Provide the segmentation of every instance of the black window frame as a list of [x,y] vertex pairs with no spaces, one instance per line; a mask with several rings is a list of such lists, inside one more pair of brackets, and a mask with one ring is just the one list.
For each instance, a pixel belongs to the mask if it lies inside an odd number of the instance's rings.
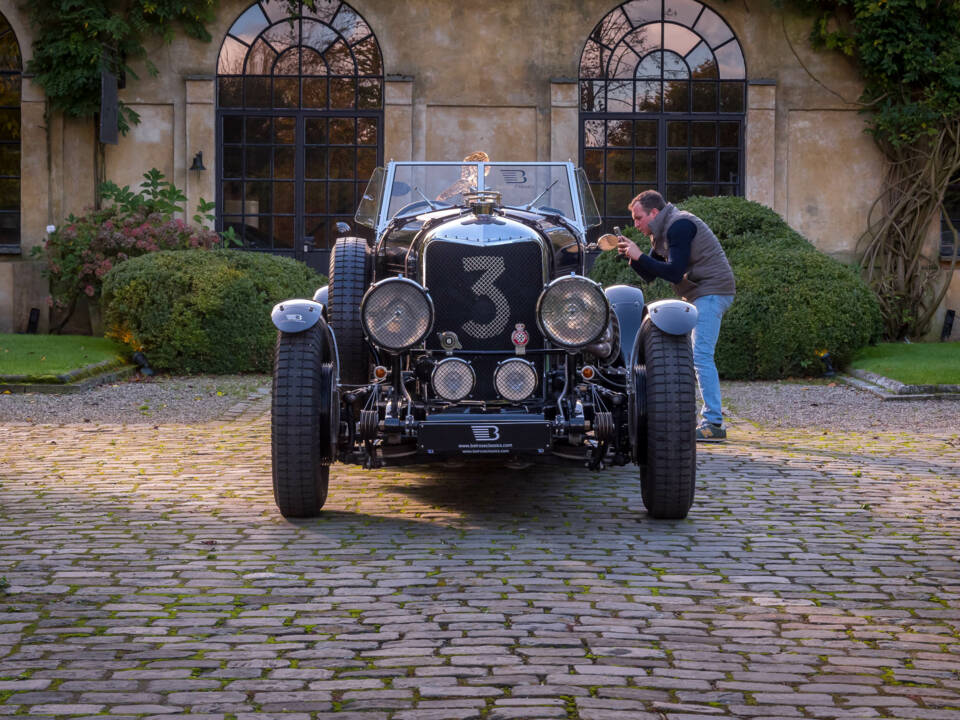
[[[282,33],[289,20],[271,15],[260,1],[245,8],[229,30],[218,58],[216,120],[216,180],[217,230],[240,224],[242,240],[254,228],[245,222],[249,214],[275,224],[277,218],[293,218],[292,240],[286,232],[279,247],[272,226],[267,238],[257,232],[256,243],[245,242],[246,249],[295,257],[324,272],[336,236],[334,226],[339,221],[351,222],[372,170],[383,164],[385,79],[382,54],[373,29],[351,5],[337,1],[324,10],[330,22],[301,6],[302,13],[296,16],[297,43],[277,52],[267,74],[246,72],[255,47],[277,29]],[[269,183],[270,206],[267,212],[246,213],[248,198],[246,185],[241,185],[240,213],[227,213],[225,186],[230,183]],[[275,128],[277,118],[293,118],[293,143],[278,142],[272,128],[269,141],[248,141],[248,117],[270,118],[270,127]],[[305,23],[317,23],[336,37],[322,53],[305,43]],[[349,52],[354,74],[331,72],[333,64],[322,54],[341,43]],[[247,46],[241,65],[243,73],[222,72],[227,44],[232,40],[234,53],[238,42]],[[293,212],[276,212],[277,183],[293,183]],[[353,119],[352,142],[332,142],[331,122],[340,119]],[[256,32],[244,39],[231,33],[254,8],[260,9]],[[247,163],[251,151],[267,148],[268,173],[252,175]],[[282,147],[293,148],[293,174],[276,177],[276,159]],[[322,184],[322,211],[307,212],[307,192],[311,184]],[[277,74],[278,62],[293,49],[298,49],[297,73]],[[232,117],[242,118],[241,142],[227,142],[225,123]],[[269,104],[247,104],[251,80],[269,93]],[[324,176],[309,175],[310,151],[322,148]],[[354,165],[345,176],[337,177],[333,158],[339,153],[349,155]],[[307,50],[316,55],[315,63],[322,62],[327,73],[305,73],[303,56]],[[238,148],[241,162],[239,176],[227,171],[226,151]],[[295,103],[288,94],[278,103],[277,81],[297,82]],[[324,87],[322,105],[307,98],[305,81]],[[334,82],[352,90],[352,102],[335,103]],[[307,126],[312,123],[323,126],[323,142],[308,142]],[[373,128],[376,142],[364,142],[360,130]],[[334,207],[332,197],[336,189],[344,207]],[[233,93],[239,84],[239,96],[229,95],[226,104],[224,93]],[[353,51],[360,46],[367,46],[362,57]],[[364,229],[355,227],[354,234],[363,235]],[[345,206],[347,195],[351,200],[349,211]],[[366,96],[364,88],[376,88]],[[338,95],[342,101],[350,95]]]
[[[660,17],[645,16],[636,25],[627,10],[631,2],[622,3],[608,12],[589,35],[582,50],[578,83],[578,143],[580,164],[585,169],[600,208],[605,232],[616,225],[633,224],[625,202],[645,188],[657,189],[669,201],[680,200],[675,188],[686,188],[686,194],[730,194],[743,196],[745,188],[745,139],[748,92],[746,62],[738,37],[718,13],[702,3],[692,22],[681,22],[678,17],[668,15],[668,0],[660,0]],[[591,121],[616,122],[625,120],[657,122],[657,147],[637,143],[635,133],[632,144],[610,146],[605,132],[603,145],[587,145],[587,126]],[[685,146],[668,144],[668,124],[677,121],[687,123],[706,122],[715,123],[714,145],[694,145],[690,135]],[[611,151],[627,150],[633,159],[630,180],[611,180],[607,162]],[[656,151],[656,183],[636,177],[636,150]],[[695,152],[712,151],[714,181],[694,180],[693,164]],[[725,26],[724,38],[713,43],[695,28],[708,11]],[[631,109],[611,109],[608,100],[610,84],[628,83],[631,93]],[[685,29],[693,42],[684,56],[666,42],[670,25]],[[659,45],[651,45],[647,53],[637,49],[633,36],[645,34],[643,28],[657,25]],[[649,109],[639,106],[638,91],[647,83],[658,84],[657,108]],[[668,108],[666,93],[670,83],[685,83],[684,109]],[[686,180],[673,181],[668,175],[672,160],[681,150],[686,152]],[[722,153],[736,152],[736,179],[720,178]],[[737,146],[721,143],[719,123],[737,123]],[[697,110],[697,87],[714,86],[710,110]],[[599,149],[603,151],[604,159],[600,178],[591,174],[596,164],[588,162],[588,154]],[[633,185],[629,198],[622,189],[618,190],[614,209],[606,207],[610,188],[620,188]],[[634,65],[612,68],[621,48],[623,53],[636,58]],[[738,60],[725,68],[717,52],[727,47]],[[724,105],[724,88],[734,86],[740,90],[732,95],[733,103]],[[695,56],[706,57],[706,63],[693,68],[690,61]],[[680,73],[667,72],[667,54]],[[604,96],[589,95],[602,86]],[[657,72],[644,72],[651,67]]]
[[15,105],[0,105],[0,112],[13,111],[16,138],[8,140],[0,139],[0,148],[16,148],[14,154],[18,160],[16,164],[16,174],[0,174],[0,183],[16,182],[17,208],[0,208],[0,227],[12,220],[11,226],[17,241],[13,243],[0,241],[0,254],[6,255],[10,254],[14,255],[22,253],[22,112],[21,108],[22,96],[22,53],[14,30],[4,15],[0,12],[0,40],[9,37],[16,49],[16,56],[8,66],[0,68],[0,83],[10,82],[17,87]]

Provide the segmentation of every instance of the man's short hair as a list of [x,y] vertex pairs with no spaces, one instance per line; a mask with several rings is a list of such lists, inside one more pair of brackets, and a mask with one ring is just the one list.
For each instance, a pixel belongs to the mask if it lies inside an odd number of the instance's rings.
[[661,210],[665,207],[665,202],[663,196],[658,192],[654,190],[647,190],[642,192],[629,202],[628,209],[632,211],[633,206],[638,203],[647,212],[654,209]]

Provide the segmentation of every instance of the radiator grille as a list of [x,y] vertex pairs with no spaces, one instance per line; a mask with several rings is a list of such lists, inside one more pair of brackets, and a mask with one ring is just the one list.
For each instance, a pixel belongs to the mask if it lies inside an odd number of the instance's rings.
[[[536,322],[536,303],[543,286],[543,261],[539,244],[531,241],[489,246],[435,240],[427,246],[424,262],[426,270],[425,282],[433,300],[435,309],[434,331],[427,340],[427,348],[440,349],[437,333],[449,330],[456,333],[464,350],[496,350],[513,351],[511,336],[517,323],[523,323],[530,337],[527,348],[543,348],[544,342]],[[496,363],[506,356],[494,358],[480,357],[470,358],[477,373],[477,389],[474,395],[487,399],[495,398],[492,377]],[[531,356],[537,367],[538,375],[542,380],[542,359]]]

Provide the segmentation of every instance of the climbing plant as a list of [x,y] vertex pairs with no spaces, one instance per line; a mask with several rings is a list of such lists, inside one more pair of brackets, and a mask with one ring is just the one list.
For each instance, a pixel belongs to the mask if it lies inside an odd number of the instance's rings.
[[[101,88],[101,71],[105,69],[118,76],[124,75],[136,81],[137,76],[129,64],[142,59],[148,73],[155,76],[158,72],[148,53],[162,42],[170,42],[179,30],[189,37],[208,42],[212,39],[206,27],[214,19],[218,0],[32,0],[24,5],[36,34],[33,45],[33,56],[26,67],[44,91],[51,108],[72,117],[90,117],[99,111]],[[119,109],[119,128],[124,135],[139,119],[137,113],[121,101]],[[272,0],[286,6],[291,15],[299,14],[301,3],[297,0]],[[315,8],[315,0],[306,0],[302,4]]]
[[[33,56],[27,67],[44,90],[51,108],[72,117],[90,117],[99,111],[101,88],[101,70],[106,69],[118,76],[124,73],[134,79],[138,78],[129,63],[143,58],[148,73],[155,76],[158,70],[147,55],[152,42],[170,42],[178,28],[190,37],[205,41],[212,39],[205,27],[214,17],[215,0],[33,0],[25,6],[36,34],[33,46]],[[131,125],[138,122],[137,112],[120,102],[119,127],[125,134]]]
[[[945,294],[957,262],[956,253],[944,274],[937,256],[925,253],[930,229],[938,220],[948,184],[960,173],[960,0],[788,0],[815,15],[811,37],[814,46],[842,52],[857,62],[865,87],[859,100],[870,132],[886,159],[886,177],[881,191],[869,212],[868,225],[859,243],[866,280],[878,295],[883,313],[886,337],[895,339],[927,333],[935,312]],[[957,229],[953,227],[955,250],[958,246]]]

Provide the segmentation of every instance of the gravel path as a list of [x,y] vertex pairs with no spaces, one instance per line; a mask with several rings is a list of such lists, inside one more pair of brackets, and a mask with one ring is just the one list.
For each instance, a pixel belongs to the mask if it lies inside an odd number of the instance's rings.
[[767,427],[820,429],[841,432],[916,432],[925,434],[960,436],[960,399],[896,400],[886,401],[870,393],[842,383],[776,381],[772,382],[721,382],[725,411],[736,417]]
[[[43,424],[85,423],[131,425],[188,424],[208,422],[221,418],[243,401],[269,393],[270,378],[266,375],[140,378],[71,395],[29,394],[0,394],[0,422]],[[780,381],[776,382],[722,382],[725,408],[733,418],[777,428],[818,428],[827,431],[896,431],[955,436],[960,434],[960,400],[884,401],[871,394],[840,383]]]
[[103,386],[75,394],[16,393],[0,394],[0,422],[11,422],[39,424],[62,424],[85,423],[131,425],[188,424],[208,422],[220,418],[246,399],[269,391],[271,377],[264,375],[200,376],[187,377],[165,376],[150,378],[136,376],[133,380]]

